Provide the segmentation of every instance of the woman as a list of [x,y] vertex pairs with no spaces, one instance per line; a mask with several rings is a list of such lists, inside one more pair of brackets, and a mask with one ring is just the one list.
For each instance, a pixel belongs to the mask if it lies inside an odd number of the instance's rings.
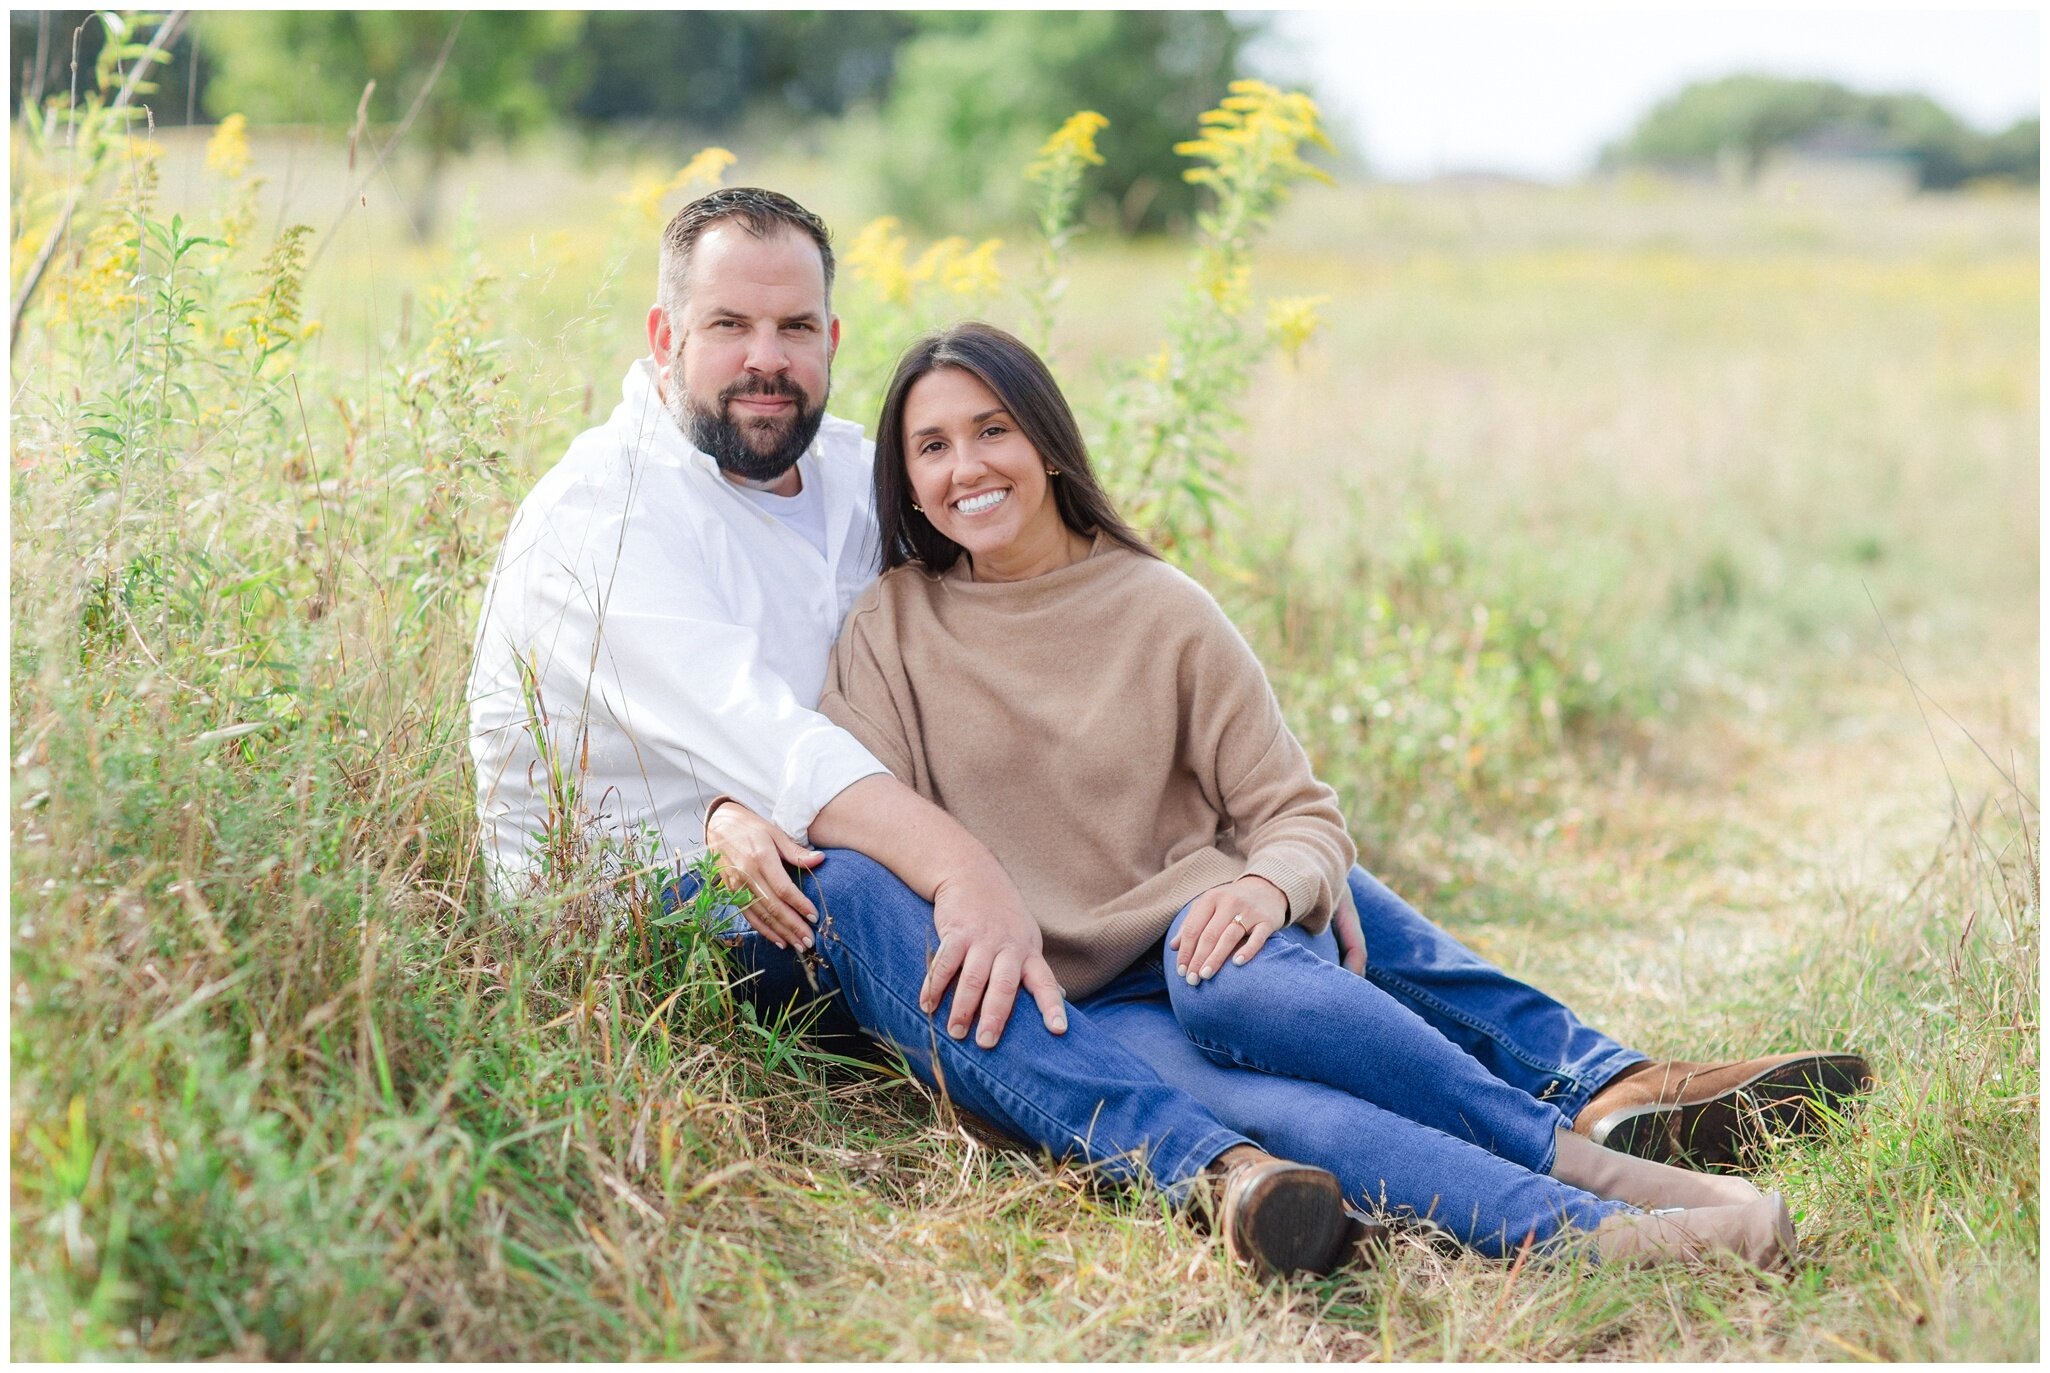
[[1040,359],[1008,333],[971,322],[922,339],[899,363],[877,429],[876,481],[885,573],[852,612],[837,644],[822,708],[913,788],[954,815],[1001,860],[1044,930],[1046,954],[1074,1005],[1264,1150],[1335,1172],[1352,1202],[1435,1223],[1469,1246],[1494,1256],[1587,1230],[1603,1260],[1660,1261],[1728,1249],[1767,1267],[1789,1262],[1794,1238],[1783,1203],[1734,1178],[1706,1176],[1614,1154],[1573,1134],[1558,1110],[1504,1084],[1399,1002],[1337,964],[1328,922],[1345,901],[1354,854],[1331,790],[1314,778],[1250,650],[1206,591],[1159,559],[1113,510],[1096,480],[1070,410]]

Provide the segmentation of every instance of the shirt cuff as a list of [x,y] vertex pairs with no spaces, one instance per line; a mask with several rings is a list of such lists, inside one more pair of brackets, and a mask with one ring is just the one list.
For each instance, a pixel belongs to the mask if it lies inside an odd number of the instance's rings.
[[723,804],[730,802],[739,804],[738,798],[730,794],[721,792],[705,803],[703,811],[704,819],[704,847],[710,847],[709,825],[715,811]]
[[847,787],[869,775],[886,774],[890,771],[849,733],[833,725],[821,725],[801,734],[786,753],[783,775],[769,818],[792,837],[809,846],[808,828],[821,809]]
[[[1303,924],[1306,919],[1321,914],[1328,920],[1328,912],[1318,911],[1318,904],[1323,894],[1323,885],[1313,871],[1305,870],[1277,855],[1263,855],[1246,864],[1246,875],[1260,877],[1272,883],[1282,891],[1288,902],[1287,925]],[[1313,930],[1322,928],[1322,921],[1311,925]]]

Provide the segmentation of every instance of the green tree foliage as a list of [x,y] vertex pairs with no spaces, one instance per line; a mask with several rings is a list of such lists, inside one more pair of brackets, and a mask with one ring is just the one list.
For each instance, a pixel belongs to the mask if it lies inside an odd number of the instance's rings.
[[299,122],[347,126],[371,81],[367,116],[374,124],[393,125],[405,117],[431,78],[432,82],[407,137],[427,154],[427,171],[415,220],[424,233],[432,228],[434,187],[443,161],[487,138],[513,139],[545,122],[560,109],[582,75],[577,43],[584,17],[577,13],[526,11],[301,10],[216,12],[205,15],[200,42],[215,64],[203,101],[216,117],[239,111],[257,122]]
[[[77,95],[82,98],[94,85],[96,67],[112,29],[151,31],[162,14],[125,15],[111,11],[15,11],[10,11],[10,111],[17,117],[22,113],[24,97],[33,105],[73,93],[72,61],[77,59]],[[136,102],[149,108],[153,120],[158,126],[188,123],[201,115],[195,96],[211,74],[207,55],[193,43],[189,26],[179,29],[169,46],[169,56],[151,70],[147,98]]]
[[1710,163],[1731,155],[1740,159],[1745,176],[1754,178],[1774,150],[1815,136],[1860,137],[1870,146],[1914,157],[1923,189],[1947,189],[1979,176],[2007,176],[2030,186],[2037,183],[2038,120],[2025,119],[2000,134],[1988,136],[1970,127],[1933,99],[1918,93],[1864,93],[1831,81],[1742,74],[1691,84],[1653,108],[1624,139],[1604,152],[1605,165]]
[[690,11],[594,12],[587,17],[581,44],[587,76],[570,109],[577,116],[595,122],[647,120],[687,124],[702,132],[723,132],[746,116],[768,109],[799,119],[838,116],[860,101],[878,99],[890,81],[897,46],[917,29],[915,17],[890,11]]
[[884,109],[878,172],[889,204],[913,207],[931,219],[926,227],[955,229],[1028,217],[1028,193],[1016,175],[1048,132],[1079,107],[1098,110],[1110,121],[1100,147],[1106,163],[1091,180],[1100,190],[1091,216],[1112,219],[1128,231],[1153,230],[1188,222],[1197,204],[1197,188],[1182,180],[1183,162],[1171,150],[1237,74],[1238,55],[1253,32],[1245,21],[1216,12],[1098,11],[1094,12],[991,12],[927,15],[924,31],[898,51],[896,76]]

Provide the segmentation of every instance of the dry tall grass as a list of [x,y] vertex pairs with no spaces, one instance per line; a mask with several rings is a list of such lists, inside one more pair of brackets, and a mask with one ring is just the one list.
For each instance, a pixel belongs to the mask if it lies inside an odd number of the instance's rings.
[[[908,1082],[806,1054],[791,1031],[735,1015],[704,950],[564,929],[561,903],[492,909],[475,881],[459,693],[478,582],[512,500],[608,398],[634,341],[649,253],[606,211],[567,224],[535,207],[607,205],[604,169],[528,163],[488,174],[471,259],[408,249],[386,210],[344,213],[304,294],[323,331],[252,363],[241,284],[280,222],[328,223],[345,182],[334,150],[258,148],[273,185],[238,256],[190,250],[197,329],[112,293],[36,319],[14,361],[12,1330],[16,1355],[590,1358],[2034,1358],[2039,1318],[2035,202],[1950,200],[1877,208],[1769,203],[1681,191],[1348,190],[1304,194],[1262,264],[1277,290],[1329,293],[1323,341],[1260,375],[1248,413],[1249,509],[1212,576],[1268,660],[1295,724],[1343,795],[1370,861],[1471,942],[1651,1051],[1707,1057],[1836,1040],[1871,1052],[1884,1080],[1861,1114],[1823,1139],[1773,1150],[1761,1173],[1794,1199],[1812,1263],[1794,1282],[1502,1265],[1404,1244],[1374,1270],[1262,1288],[1156,1201],[975,1144]],[[1080,258],[1059,345],[1080,392],[1100,390],[1092,360],[1143,355],[1181,272],[1181,249],[1094,243]],[[844,216],[862,207],[815,167],[761,172]],[[217,189],[171,153],[159,208],[207,208]]]

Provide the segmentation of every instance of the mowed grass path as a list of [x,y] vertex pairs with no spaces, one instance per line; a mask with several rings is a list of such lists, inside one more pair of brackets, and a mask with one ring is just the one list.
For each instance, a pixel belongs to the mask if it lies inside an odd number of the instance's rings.
[[[502,924],[474,890],[456,700],[474,608],[455,600],[396,627],[377,615],[371,557],[331,615],[343,656],[394,664],[360,710],[382,742],[327,731],[265,751],[233,786],[189,763],[191,727],[146,661],[64,656],[66,568],[97,535],[51,517],[35,474],[50,458],[16,444],[12,1319],[16,1355],[1110,1359],[2028,1359],[2039,1352],[2036,205],[1960,198],[1877,207],[1625,187],[1599,191],[1431,188],[1306,192],[1265,251],[1263,290],[1329,295],[1326,330],[1296,363],[1270,367],[1248,399],[1246,555],[1215,582],[1267,660],[1297,729],[1345,800],[1366,860],[1474,945],[1652,1053],[1710,1058],[1837,1042],[1871,1053],[1884,1080],[1863,1111],[1823,1140],[1771,1150],[1759,1176],[1794,1202],[1811,1263],[1786,1285],[1720,1272],[1623,1273],[1463,1258],[1404,1241],[1376,1269],[1264,1288],[1156,1202],[976,1144],[908,1082],[791,1053],[789,1038],[733,1018],[702,960],[679,972],[565,926],[546,902]],[[605,178],[546,162],[488,171],[482,243],[506,276],[492,300],[539,437],[513,445],[512,495],[552,459],[588,385],[604,412],[642,309],[639,260],[608,296],[600,234],[522,210]],[[320,364],[345,381],[384,365],[409,292],[436,265],[365,214],[309,283]],[[1153,348],[1183,250],[1092,241],[1079,258],[1060,339],[1064,371],[1086,399],[1111,363]],[[1507,622],[1576,677],[1549,732],[1471,692],[1461,656]],[[815,166],[761,172],[838,215],[862,208]],[[476,507],[482,557],[502,530],[503,500]],[[340,449],[316,414],[316,456]]]

